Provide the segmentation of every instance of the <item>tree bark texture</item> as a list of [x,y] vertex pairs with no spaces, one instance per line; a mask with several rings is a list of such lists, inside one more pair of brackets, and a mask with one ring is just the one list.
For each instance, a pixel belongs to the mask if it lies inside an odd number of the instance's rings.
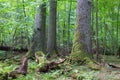
[[90,52],[90,44],[91,46],[90,41],[90,32],[91,18],[90,19],[91,15],[91,2],[90,2],[87,0],[77,0],[77,12],[76,23],[76,27],[74,35],[74,40],[72,50],[72,54],[80,54],[76,56],[80,58],[77,59],[84,59],[87,55],[88,54],[85,54]]
[[32,40],[30,50],[29,48],[28,56],[30,54],[34,55],[34,53],[38,51],[42,51],[45,52],[46,50],[45,51],[46,47],[45,49],[46,45],[45,47],[46,43],[46,39],[45,35],[46,37],[45,33],[46,21],[46,3],[45,2],[41,4],[37,10],[37,12],[35,16],[34,28],[34,32]]
[[48,55],[52,54],[52,53],[56,52],[56,20],[57,6],[57,0],[50,0],[50,13],[49,20],[48,33],[48,38],[47,47]]
[[96,42],[96,58],[98,62],[99,58],[99,44],[98,35],[99,37],[98,33],[99,29],[98,31],[99,27],[98,29],[98,0],[96,0],[96,39],[97,37]]

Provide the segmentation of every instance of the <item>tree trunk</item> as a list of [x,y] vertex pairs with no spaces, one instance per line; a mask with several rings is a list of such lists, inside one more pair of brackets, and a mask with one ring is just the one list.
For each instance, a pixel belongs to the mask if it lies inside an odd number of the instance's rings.
[[94,58],[93,53],[92,49],[93,51],[93,41],[92,43],[93,39],[94,34],[93,36],[94,30],[93,31],[94,21],[94,4],[93,6],[94,0],[92,0],[91,11],[91,23],[90,36],[90,43],[91,47],[90,48],[91,58]]
[[70,6],[68,14],[68,31],[67,35],[68,33],[67,41],[68,39],[67,44],[68,50],[69,52],[70,44],[70,29],[71,19],[70,21],[71,16],[71,12],[72,4],[72,0],[70,0]]
[[34,53],[38,51],[42,51],[45,52],[46,42],[44,41],[46,41],[45,37],[46,39],[45,35],[45,31],[46,17],[46,3],[44,2],[45,3],[41,4],[37,10],[37,12],[35,16],[34,28],[34,32],[33,37],[30,48],[27,54],[27,56],[31,56],[30,57],[34,56]]
[[[66,25],[67,27],[66,22],[66,18],[64,16],[63,21],[64,21],[63,24],[63,30],[62,35],[63,43],[63,47],[67,47],[67,41],[66,37],[68,36],[66,36],[67,32],[66,34],[67,30],[66,32]],[[66,8],[66,3],[65,1],[64,8],[64,12],[67,13]],[[65,14],[64,14],[65,16],[67,15]]]
[[[107,29],[106,28],[107,26],[106,21],[106,17],[104,15],[104,39],[103,43],[104,51],[103,50],[105,56],[106,50],[106,35]],[[106,7],[105,2],[107,1],[105,0],[104,1],[104,14],[106,14],[106,8],[105,10]]]
[[45,30],[46,16],[46,4],[44,1],[39,7],[37,10],[37,12],[35,16],[34,31],[33,37],[30,48],[28,52],[23,60],[22,65],[18,68],[19,69],[15,71],[17,71],[16,74],[19,73],[24,74],[28,73],[27,72],[28,58],[32,58],[35,57],[35,53],[39,51],[45,52]]
[[50,0],[50,15],[49,20],[48,33],[48,39],[47,46],[48,56],[49,56],[54,53],[56,53],[56,20],[57,6],[57,1],[55,0]]
[[96,59],[98,62],[99,58],[99,44],[98,35],[99,37],[98,33],[99,29],[98,31],[98,0],[96,0]]
[[72,55],[71,57],[74,57],[71,59],[79,61],[83,61],[85,59],[90,57],[87,53],[91,52],[90,51],[90,44],[91,46],[90,41],[90,31],[91,19],[90,21],[91,17],[90,19],[91,15],[90,16],[91,12],[91,7],[90,4],[92,3],[87,0],[77,0],[77,15],[76,19],[77,17],[76,25],[76,29],[74,35],[74,40],[72,50],[71,56]]
[[119,47],[119,14],[120,10],[119,12],[120,8],[120,2],[118,5],[117,11],[118,9],[117,14],[117,25],[116,32],[116,36],[117,40],[116,38],[117,45],[116,43],[117,47],[116,45],[117,50]]

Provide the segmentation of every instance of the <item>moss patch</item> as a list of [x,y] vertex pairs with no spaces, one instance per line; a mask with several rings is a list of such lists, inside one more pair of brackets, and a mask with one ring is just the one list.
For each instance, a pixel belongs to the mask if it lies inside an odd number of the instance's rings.
[[[82,35],[81,34],[79,31],[80,30],[76,31],[74,35],[74,39],[73,43],[72,52],[70,56],[70,57],[73,62],[77,62],[84,61],[86,57],[89,57],[87,53],[82,49],[83,45],[84,44],[80,43],[80,39]],[[78,28],[78,27],[79,26],[75,27]]]

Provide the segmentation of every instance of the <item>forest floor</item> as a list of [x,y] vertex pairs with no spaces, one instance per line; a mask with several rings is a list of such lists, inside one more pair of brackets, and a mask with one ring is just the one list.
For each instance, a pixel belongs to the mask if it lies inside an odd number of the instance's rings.
[[[22,62],[21,57],[23,57],[23,54],[8,56],[6,53],[4,56],[4,52],[1,52],[0,50],[0,80],[116,80],[120,80],[120,68],[112,68],[112,67],[108,65],[108,63],[113,64],[119,66],[120,66],[120,59],[119,59],[114,56],[104,56],[104,62],[105,60],[104,66],[105,67],[103,67],[99,70],[90,69],[90,68],[84,65],[80,65],[67,63],[65,62],[64,64],[58,65],[61,67],[58,69],[52,70],[46,73],[37,73],[36,71],[36,67],[37,63],[35,61],[31,60],[28,61],[28,72],[26,76],[22,75],[19,75],[16,79],[12,79],[10,76],[8,79],[5,78],[7,77],[9,77],[5,75],[16,69],[21,63]],[[4,58],[9,58],[7,59],[2,59]]]

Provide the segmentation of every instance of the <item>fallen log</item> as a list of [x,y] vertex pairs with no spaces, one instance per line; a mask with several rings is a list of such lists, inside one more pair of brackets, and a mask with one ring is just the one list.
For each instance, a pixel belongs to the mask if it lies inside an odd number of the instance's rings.
[[56,62],[55,61],[49,62],[45,64],[43,65],[45,66],[40,67],[37,71],[37,73],[44,72],[42,73],[50,72],[48,71],[53,70],[59,68],[59,66],[58,65],[63,63],[67,60],[66,59],[62,59]]
[[6,51],[10,51],[21,52],[27,52],[29,50],[26,48],[18,48],[7,46],[0,46],[0,50]]
[[108,65],[112,68],[116,68],[120,69],[120,66],[113,64],[108,63]]

